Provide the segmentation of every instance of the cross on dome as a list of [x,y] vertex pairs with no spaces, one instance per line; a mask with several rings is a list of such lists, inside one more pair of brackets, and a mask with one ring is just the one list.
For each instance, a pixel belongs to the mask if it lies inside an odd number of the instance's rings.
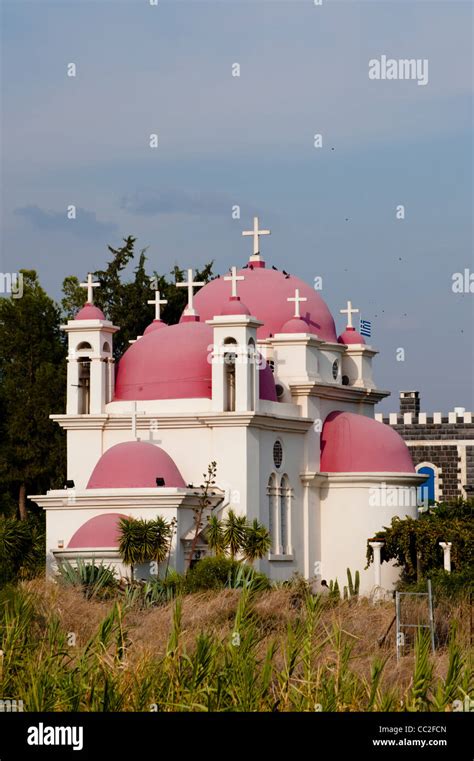
[[87,288],[87,304],[93,304],[93,289],[100,286],[100,282],[93,282],[93,277],[92,273],[88,273],[87,282],[83,283],[80,283],[80,287]]
[[358,313],[360,309],[356,309],[352,308],[352,304],[350,300],[348,301],[347,302],[347,309],[341,309],[340,312],[342,314],[347,314],[347,328],[353,328],[352,321],[352,314]]
[[160,298],[160,291],[156,289],[155,294],[155,298],[152,300],[147,300],[147,304],[155,304],[155,320],[161,320],[160,311],[161,305],[167,305],[168,301]]
[[237,281],[243,281],[246,277],[237,275],[237,270],[236,266],[231,266],[231,275],[227,276],[224,276],[223,280],[232,282],[231,298],[237,298],[238,294],[237,293]]
[[288,297],[286,301],[295,303],[295,311],[294,318],[301,318],[300,311],[300,303],[309,300],[305,297],[300,297],[300,292],[298,288],[295,288],[295,297]]
[[259,219],[257,215],[253,219],[253,230],[247,231],[242,231],[242,236],[253,236],[253,254],[250,258],[251,261],[260,261],[259,244],[259,237],[262,235],[270,235],[272,231],[268,230],[259,230]]
[[193,271],[191,267],[187,269],[188,276],[188,280],[186,281],[176,283],[176,287],[186,287],[188,290],[188,304],[185,311],[188,314],[196,314],[193,305],[193,289],[196,287],[203,286],[206,284],[201,281],[193,281]]

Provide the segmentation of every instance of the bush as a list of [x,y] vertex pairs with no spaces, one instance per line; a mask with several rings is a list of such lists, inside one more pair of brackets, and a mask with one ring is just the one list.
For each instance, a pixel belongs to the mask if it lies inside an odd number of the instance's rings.
[[45,539],[43,522],[36,520],[20,521],[14,518],[7,518],[0,516],[0,585],[7,583],[14,580],[31,578],[36,575],[44,568],[45,548]]
[[186,574],[186,591],[191,592],[205,590],[225,588],[240,588],[252,586],[252,588],[262,588],[270,586],[266,576],[255,571],[251,566],[224,556],[206,557],[198,561]]
[[[433,594],[437,597],[444,597],[455,598],[464,597],[470,593],[474,593],[474,577],[472,569],[468,568],[461,571],[448,573],[446,570],[434,570],[426,577],[431,579]],[[427,592],[427,580],[426,578],[415,584],[405,583],[400,583],[398,587],[400,591],[423,592]]]

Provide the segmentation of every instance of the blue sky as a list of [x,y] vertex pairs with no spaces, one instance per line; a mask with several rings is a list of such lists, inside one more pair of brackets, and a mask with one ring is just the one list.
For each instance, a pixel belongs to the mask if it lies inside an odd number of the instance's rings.
[[[2,157],[2,272],[35,267],[48,291],[58,299],[63,277],[104,267],[107,246],[132,233],[141,247],[149,246],[150,267],[164,272],[175,264],[196,267],[214,258],[217,272],[247,261],[250,243],[240,235],[256,212],[273,233],[261,245],[266,260],[312,282],[317,275],[323,276],[323,293],[341,331],[344,323],[338,311],[349,298],[374,325],[373,344],[380,350],[375,375],[378,385],[394,393],[379,409],[396,409],[398,389],[418,388],[424,410],[474,409],[473,294],[453,294],[452,274],[467,268],[474,272],[472,222],[472,4],[455,0],[378,2],[290,0],[159,1],[153,8],[147,0],[60,2],[5,0],[2,4]],[[415,81],[370,81],[367,62],[384,54],[393,58],[427,58],[430,80],[424,88]],[[73,203],[80,209],[76,221],[66,220],[66,206]],[[395,206],[405,204],[406,220],[395,220]],[[158,149],[148,147],[149,134],[159,133]],[[231,219],[232,205],[241,205],[241,220]],[[74,61],[78,76],[66,77],[66,66]],[[323,134],[323,148],[313,147],[313,134]],[[396,361],[396,349],[405,348],[405,362]],[[231,77],[234,62],[240,63],[240,77]]]

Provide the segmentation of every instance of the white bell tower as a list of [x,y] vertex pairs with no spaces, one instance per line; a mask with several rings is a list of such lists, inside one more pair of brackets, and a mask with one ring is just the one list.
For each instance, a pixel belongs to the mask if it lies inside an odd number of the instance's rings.
[[90,272],[86,283],[80,285],[88,290],[87,302],[73,320],[69,320],[67,325],[60,327],[68,334],[67,397],[66,415],[99,414],[105,412],[105,405],[113,399],[114,386],[113,334],[120,329],[106,319],[101,310],[93,305],[93,288],[98,287],[100,283],[94,283]]
[[213,346],[208,348],[212,356],[212,406],[215,411],[231,412],[256,411],[258,407],[259,393],[259,357],[257,349],[257,328],[263,324],[250,314],[248,309],[240,300],[237,294],[237,282],[244,279],[244,275],[238,276],[234,265],[231,269],[231,275],[224,278],[232,283],[232,294],[221,314],[206,322],[213,327]]

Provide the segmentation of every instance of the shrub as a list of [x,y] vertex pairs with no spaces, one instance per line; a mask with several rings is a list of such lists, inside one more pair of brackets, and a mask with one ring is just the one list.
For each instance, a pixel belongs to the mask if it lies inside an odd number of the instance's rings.
[[200,590],[217,589],[226,587],[235,588],[240,588],[252,586],[261,588],[269,583],[268,579],[262,574],[258,573],[250,566],[224,556],[206,557],[198,561],[186,574],[186,591],[192,592]]

